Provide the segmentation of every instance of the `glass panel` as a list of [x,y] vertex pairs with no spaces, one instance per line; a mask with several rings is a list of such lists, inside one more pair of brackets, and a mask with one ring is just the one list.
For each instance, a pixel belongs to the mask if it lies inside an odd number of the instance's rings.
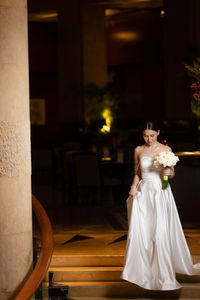
[[68,298],[68,291],[67,287],[50,287],[43,286],[41,285],[38,289],[35,294],[31,299],[32,300],[67,300]]
[[32,300],[50,300],[48,293],[48,287],[43,287],[45,286],[40,285],[35,294],[31,299]]

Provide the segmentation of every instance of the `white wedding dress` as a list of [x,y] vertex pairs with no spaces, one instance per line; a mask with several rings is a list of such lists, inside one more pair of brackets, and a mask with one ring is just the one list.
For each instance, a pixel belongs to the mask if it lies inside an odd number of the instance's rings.
[[143,156],[140,160],[140,165],[142,178],[138,186],[138,194],[134,199],[130,196],[127,200],[127,207],[129,224],[129,228],[126,248],[125,263],[121,278],[136,284],[144,288],[154,290],[170,290],[182,288],[176,279],[176,273],[191,275],[195,275],[200,274],[200,264],[193,265],[190,253],[184,235],[170,186],[163,190],[161,181],[162,167],[156,169],[153,163],[153,157]]

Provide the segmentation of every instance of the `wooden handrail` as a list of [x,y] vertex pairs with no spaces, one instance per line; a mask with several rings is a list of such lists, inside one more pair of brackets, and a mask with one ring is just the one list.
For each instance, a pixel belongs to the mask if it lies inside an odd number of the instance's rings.
[[23,287],[16,297],[15,300],[29,300],[39,286],[44,277],[46,273],[51,260],[52,255],[53,251],[53,234],[51,224],[47,215],[44,209],[34,195],[32,195],[32,204],[34,213],[36,216],[39,224],[41,235],[41,243],[42,245],[39,258],[35,268]]

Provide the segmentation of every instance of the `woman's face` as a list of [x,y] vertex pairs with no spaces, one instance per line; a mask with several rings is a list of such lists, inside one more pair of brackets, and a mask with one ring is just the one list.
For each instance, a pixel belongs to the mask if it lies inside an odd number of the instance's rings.
[[146,144],[149,146],[153,145],[157,140],[158,134],[159,136],[159,131],[149,130],[144,130],[143,133],[143,138]]

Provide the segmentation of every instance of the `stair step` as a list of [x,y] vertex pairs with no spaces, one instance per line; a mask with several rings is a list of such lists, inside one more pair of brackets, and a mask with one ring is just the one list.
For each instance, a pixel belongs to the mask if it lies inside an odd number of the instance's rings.
[[[54,281],[121,281],[120,276],[121,273],[123,268],[121,267],[50,267],[49,270],[54,272]],[[45,281],[48,281],[48,274],[46,274],[45,279]]]
[[200,299],[200,288],[199,284],[193,284],[183,283],[181,289],[170,291],[155,291],[143,289],[133,284],[126,286],[128,285],[109,286],[103,285],[105,286],[93,286],[89,287],[83,286],[69,286],[69,295],[70,299],[76,297],[87,297],[93,299],[96,297],[117,297],[126,298],[130,297],[134,298],[151,298],[149,299],[156,298],[163,299],[176,298],[181,299],[178,297],[193,299]]
[[124,255],[53,255],[50,266],[70,266],[118,266],[123,266],[124,262]]
[[182,274],[177,274],[176,277],[179,282],[190,283],[200,283],[200,275],[195,275],[191,276]]
[[[76,282],[60,282],[54,281],[53,284],[55,286],[61,286],[78,287],[89,287],[106,286],[112,287],[117,286],[132,286],[132,283],[125,281],[112,281],[114,282],[106,281],[100,281],[94,282],[96,281],[87,282],[89,281],[80,282],[74,281]],[[43,282],[43,286],[49,286],[49,283],[47,282]]]
[[[114,300],[117,296],[117,300],[130,298],[135,299],[140,299],[140,300],[156,298],[163,299],[172,299],[177,298],[182,300],[187,299],[200,299],[200,288],[199,284],[194,284],[196,283],[191,284],[185,283],[182,284],[182,289],[171,291],[152,291],[140,288],[138,286],[128,282],[123,281],[121,282],[54,282],[54,286],[69,286],[69,297],[74,300],[80,298],[82,300],[91,298],[93,300],[97,298],[101,300],[105,297],[105,299],[110,299]],[[44,286],[47,286],[47,283],[43,283]]]
[[[156,298],[134,298],[136,297],[132,298],[126,297],[127,298],[122,297],[124,298],[118,297],[74,297],[70,299],[73,300],[90,300],[88,299],[95,300],[128,300],[126,299],[133,300],[152,300]],[[194,299],[199,300],[199,298],[188,298],[178,297],[178,300],[187,300]],[[177,298],[175,298],[165,298],[165,300],[173,300]],[[161,300],[160,298],[157,300]]]
[[[115,255],[107,254],[109,255],[99,254],[101,255],[96,254],[94,255],[88,254],[90,255],[82,254],[76,254],[78,255],[70,254],[65,254],[61,255],[57,254],[53,254],[53,255],[50,266],[53,267],[57,267],[62,266],[60,267],[67,266],[65,267],[76,266],[86,266],[123,266],[124,262],[124,255],[118,255],[120,254]],[[194,264],[200,262],[200,255],[192,255],[193,262]]]
[[[108,267],[101,267],[97,266],[99,267],[51,267],[50,266],[49,271],[53,271],[54,275],[53,277],[55,282],[60,282],[64,281],[71,282],[90,282],[95,281],[93,282],[110,281],[110,282],[114,281],[118,282],[123,281],[120,277],[123,267],[112,267],[114,266]],[[190,276],[181,274],[177,274],[177,279],[179,282],[190,283],[200,283],[200,275]],[[45,281],[48,281],[48,272],[45,277]]]

